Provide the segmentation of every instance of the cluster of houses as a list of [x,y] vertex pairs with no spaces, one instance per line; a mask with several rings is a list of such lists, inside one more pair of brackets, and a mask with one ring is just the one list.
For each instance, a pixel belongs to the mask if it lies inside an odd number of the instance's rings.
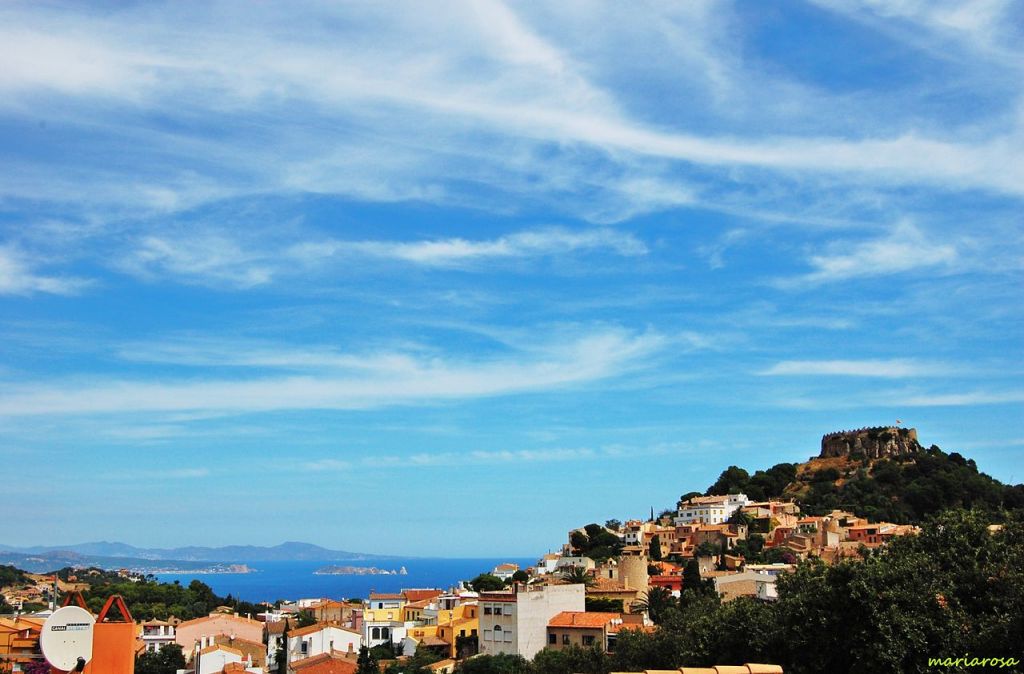
[[[627,521],[614,531],[622,543],[622,558],[641,555],[650,561],[649,568],[659,570],[649,578],[650,586],[666,587],[677,594],[682,588],[682,562],[697,558],[702,578],[713,578],[717,590],[725,601],[743,595],[768,600],[776,599],[775,580],[780,573],[792,570],[796,562],[813,556],[830,563],[841,559],[859,557],[863,548],[878,548],[894,537],[916,533],[919,527],[882,522],[872,523],[849,512],[836,510],[824,516],[803,516],[794,501],[751,501],[742,493],[717,496],[699,496],[680,501],[674,514],[667,513],[658,519]],[[741,551],[750,547],[756,537],[762,551],[776,550],[775,558],[783,560],[772,564],[748,564]],[[600,576],[608,571],[607,566],[617,564],[614,559],[602,564],[580,562]],[[572,554],[572,535],[570,531],[570,543],[562,549],[565,554]]]
[[[746,595],[768,601],[776,599],[775,582],[780,574],[793,570],[795,561],[814,556],[830,562],[858,555],[862,547],[879,547],[893,537],[915,532],[915,527],[865,521],[851,513],[836,511],[824,516],[803,517],[795,503],[787,501],[752,502],[743,493],[680,500],[675,513],[603,527],[601,534],[612,534],[619,540],[618,555],[595,561],[573,546],[575,529],[561,552],[544,555],[534,566],[521,570],[516,564],[501,564],[490,572],[505,584],[504,589],[476,592],[464,584],[447,590],[412,588],[393,593],[372,593],[364,601],[338,601],[325,598],[303,599],[271,608],[256,616],[238,616],[226,608],[194,620],[148,620],[137,625],[137,652],[155,652],[170,644],[180,645],[188,663],[182,674],[266,674],[283,670],[293,674],[354,674],[360,649],[386,646],[382,651],[400,659],[426,649],[437,656],[432,671],[452,672],[458,660],[478,654],[518,654],[530,659],[544,648],[595,647],[612,653],[623,630],[654,630],[644,609],[651,588],[663,588],[677,597],[684,589],[683,564],[695,558],[702,579],[712,579],[723,601]],[[37,653],[43,617],[0,618],[0,674],[20,671]],[[781,551],[784,561],[768,564],[749,564],[742,553],[757,536],[764,549]]]

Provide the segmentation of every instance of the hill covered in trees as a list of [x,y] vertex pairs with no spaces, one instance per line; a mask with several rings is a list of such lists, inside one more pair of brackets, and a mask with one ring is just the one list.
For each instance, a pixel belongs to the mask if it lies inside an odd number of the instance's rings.
[[837,454],[831,450],[802,464],[782,463],[751,473],[737,466],[729,466],[707,490],[706,496],[740,492],[755,500],[783,497],[795,499],[807,515],[822,515],[834,509],[848,510],[874,521],[888,521],[896,523],[919,523],[929,516],[950,508],[976,509],[986,512],[995,521],[1002,521],[1005,512],[1024,510],[1024,485],[1006,485],[979,470],[975,462],[956,452],[946,453],[934,444],[930,448],[873,457],[861,450]]

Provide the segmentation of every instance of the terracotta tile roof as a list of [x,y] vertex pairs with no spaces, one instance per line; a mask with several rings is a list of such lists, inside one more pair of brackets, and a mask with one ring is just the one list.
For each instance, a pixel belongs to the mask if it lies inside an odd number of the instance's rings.
[[614,592],[635,591],[627,587],[621,581],[599,577],[594,579],[593,585],[587,589],[588,591],[603,592]]
[[244,653],[240,650],[223,644],[215,644],[205,648],[200,651],[200,655],[205,655],[213,652],[217,650],[222,650],[229,653],[234,654],[242,658],[244,657]]
[[185,627],[201,623],[209,620],[224,619],[240,621],[247,623],[257,624],[262,626],[264,624],[257,620],[239,616],[234,614],[218,613],[215,614],[201,617],[179,623],[178,627]]
[[301,637],[321,631],[328,628],[332,628],[352,632],[358,634],[359,633],[336,622],[326,622],[324,623],[318,623],[297,629],[294,631],[289,632],[289,638],[296,637]]
[[481,592],[479,595],[479,601],[484,602],[515,602],[516,598],[513,592],[509,591],[496,591],[494,592]]
[[291,621],[287,619],[266,623],[266,629],[268,634],[273,635],[283,634],[286,628],[290,629],[292,628]]
[[613,621],[621,618],[620,613],[588,612],[564,611],[551,618],[548,623],[548,627],[566,628],[586,628],[591,629],[604,627]]
[[444,594],[441,589],[406,589],[402,591],[402,593],[408,601],[418,601],[432,599]]
[[434,635],[426,635],[418,641],[420,644],[426,647],[449,646],[452,644]]
[[369,599],[372,600],[403,600],[406,598],[404,594],[400,593],[377,593],[371,592]]
[[405,606],[406,609],[420,609],[427,608],[431,603],[429,599],[425,599],[418,601],[412,601],[408,602]]
[[310,671],[319,674],[355,674],[358,668],[356,659],[352,657],[326,653],[291,662],[290,668],[298,672]]

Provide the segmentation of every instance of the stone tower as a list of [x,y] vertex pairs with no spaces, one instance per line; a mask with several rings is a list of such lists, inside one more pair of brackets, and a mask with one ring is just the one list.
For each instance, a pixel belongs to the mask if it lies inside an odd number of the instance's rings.
[[854,453],[862,453],[869,459],[908,455],[923,450],[917,439],[917,431],[913,428],[889,427],[874,427],[855,430],[835,432],[822,437],[820,458],[828,458],[848,456]]
[[648,562],[647,557],[642,555],[636,556],[627,556],[623,555],[619,560],[618,568],[619,578],[625,587],[643,592],[647,591],[649,587],[649,577],[647,568]]

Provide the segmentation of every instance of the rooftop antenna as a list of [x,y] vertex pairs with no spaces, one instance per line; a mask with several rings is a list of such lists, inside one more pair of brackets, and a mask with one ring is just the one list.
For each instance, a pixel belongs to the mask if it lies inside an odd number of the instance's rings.
[[65,672],[82,672],[93,654],[93,636],[95,619],[90,612],[79,606],[69,605],[56,610],[44,623],[40,637],[40,647],[47,662],[56,669]]

